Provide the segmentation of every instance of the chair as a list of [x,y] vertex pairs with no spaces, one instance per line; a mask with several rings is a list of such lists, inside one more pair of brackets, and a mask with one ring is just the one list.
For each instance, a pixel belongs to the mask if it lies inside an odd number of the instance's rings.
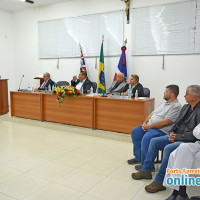
[[56,86],[61,86],[65,85],[69,86],[70,84],[66,81],[60,81],[56,83]]
[[92,82],[93,92],[96,93],[97,87],[97,83],[96,82]]
[[150,90],[147,88],[143,88],[144,97],[150,97]]

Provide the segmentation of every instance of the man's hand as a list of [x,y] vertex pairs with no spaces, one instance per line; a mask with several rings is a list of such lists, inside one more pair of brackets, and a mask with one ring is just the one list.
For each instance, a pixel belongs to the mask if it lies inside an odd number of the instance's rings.
[[38,88],[36,88],[35,87],[34,92],[37,92],[38,90]]
[[145,123],[142,124],[142,129],[145,131],[147,131],[151,128],[150,125],[148,125]]
[[77,76],[75,76],[77,75],[73,76],[73,80],[76,81],[77,80]]
[[175,142],[175,140],[176,134],[172,132],[173,133],[170,133],[169,137],[169,141],[173,143]]

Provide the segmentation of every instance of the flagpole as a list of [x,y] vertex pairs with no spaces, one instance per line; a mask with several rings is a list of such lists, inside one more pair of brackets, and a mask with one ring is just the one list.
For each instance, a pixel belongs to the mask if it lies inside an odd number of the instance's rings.
[[[81,58],[80,65],[80,71],[82,71],[82,60]],[[79,41],[79,43],[80,53],[82,50],[81,45]]]
[[127,38],[124,42],[124,46],[126,46],[127,42]]
[[79,43],[80,50],[82,50],[82,48],[80,42]]
[[102,35],[102,41],[100,53],[99,65],[98,80],[98,93],[103,94],[107,93],[106,92],[105,78],[104,69],[104,56],[103,49],[104,35]]

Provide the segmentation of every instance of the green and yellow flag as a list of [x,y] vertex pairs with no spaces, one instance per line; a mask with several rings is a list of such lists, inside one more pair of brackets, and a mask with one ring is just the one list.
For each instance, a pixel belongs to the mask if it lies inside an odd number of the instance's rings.
[[103,47],[103,43],[102,41],[100,56],[99,65],[98,80],[98,93],[103,94],[107,93],[106,92],[105,78],[104,67],[104,58]]

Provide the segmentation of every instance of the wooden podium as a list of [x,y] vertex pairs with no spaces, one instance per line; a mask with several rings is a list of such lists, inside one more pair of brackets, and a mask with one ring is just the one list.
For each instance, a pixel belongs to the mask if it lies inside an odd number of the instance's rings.
[[7,80],[9,79],[0,79],[0,115],[2,115],[8,113],[9,109],[8,104],[8,87]]
[[44,81],[44,78],[38,77],[33,78],[36,79],[40,80],[40,87]]

